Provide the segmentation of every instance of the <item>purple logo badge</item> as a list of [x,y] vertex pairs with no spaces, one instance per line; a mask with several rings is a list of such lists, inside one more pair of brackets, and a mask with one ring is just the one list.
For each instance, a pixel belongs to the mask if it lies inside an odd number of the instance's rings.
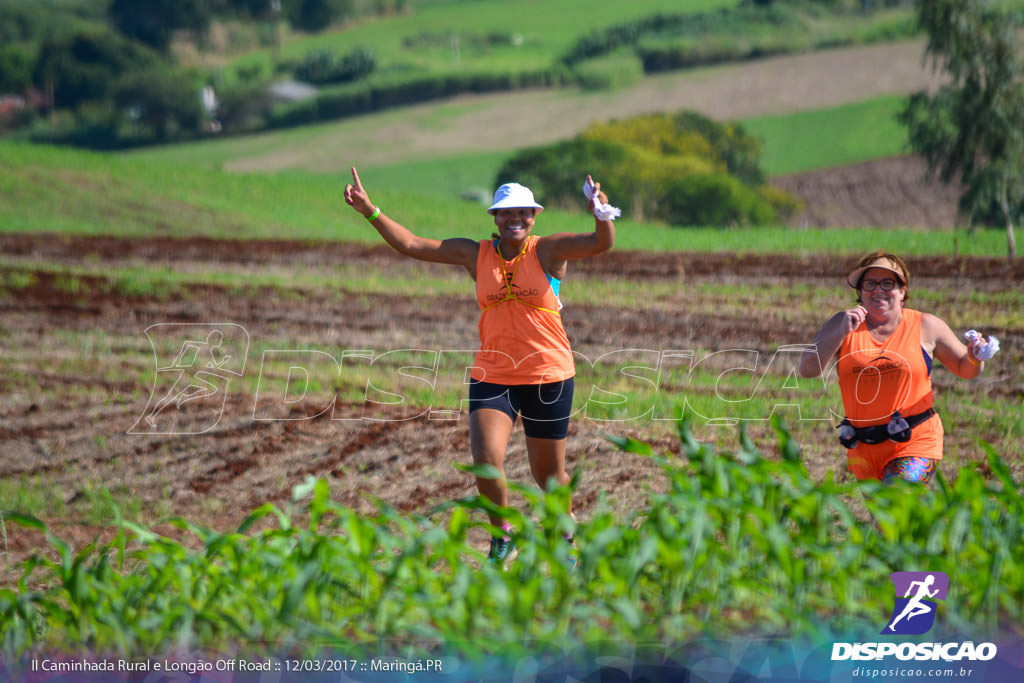
[[882,634],[918,635],[925,633],[933,627],[937,605],[936,600],[946,600],[950,580],[944,572],[895,572],[890,575],[894,585],[895,593],[894,607],[892,615]]

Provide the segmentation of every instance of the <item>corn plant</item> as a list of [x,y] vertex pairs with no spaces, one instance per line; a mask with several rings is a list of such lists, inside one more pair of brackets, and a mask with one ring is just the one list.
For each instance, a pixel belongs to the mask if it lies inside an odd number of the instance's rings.
[[[990,447],[987,468],[966,467],[952,481],[939,476],[930,488],[810,479],[798,447],[780,421],[775,420],[776,451],[765,456],[740,428],[739,448],[728,454],[695,440],[686,417],[679,422],[679,453],[656,454],[647,443],[627,438],[613,439],[628,455],[655,460],[668,484],[627,515],[602,502],[580,523],[566,512],[579,472],[568,486],[543,491],[519,485],[526,509],[498,508],[479,496],[452,501],[424,514],[403,514],[379,500],[374,515],[359,514],[332,501],[326,481],[312,479],[296,488],[287,510],[268,503],[255,508],[235,531],[221,532],[181,518],[165,519],[166,534],[116,516],[110,540],[74,549],[38,519],[12,512],[2,514],[6,525],[20,525],[44,534],[47,544],[20,566],[21,579],[0,590],[0,648],[10,662],[29,653],[69,649],[134,657],[181,652],[318,656],[326,652],[355,656],[449,652],[481,662],[496,656],[551,656],[600,647],[681,642],[704,637],[776,635],[817,637],[879,627],[892,608],[891,571],[943,571],[955,578],[957,594],[944,608],[943,623],[952,629],[993,631],[1024,620],[1024,568],[1018,560],[1024,541],[1024,490]],[[514,523],[519,556],[504,572],[468,540],[473,534],[498,532],[483,519],[487,511],[500,513]],[[573,567],[565,534],[574,534],[579,551]]]

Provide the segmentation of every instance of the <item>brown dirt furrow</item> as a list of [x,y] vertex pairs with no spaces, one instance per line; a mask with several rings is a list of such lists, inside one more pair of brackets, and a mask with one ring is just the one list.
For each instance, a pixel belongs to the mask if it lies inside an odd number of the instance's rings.
[[875,160],[817,171],[776,177],[771,180],[771,185],[797,196],[807,207],[788,222],[793,226],[846,227],[879,226],[925,228],[947,228],[963,224],[958,212],[958,199],[964,189],[958,182],[947,185],[927,176],[927,166],[920,157],[909,155]]
[[[254,384],[262,351],[282,341],[303,348],[351,349],[476,348],[476,309],[468,279],[465,295],[437,298],[326,291],[302,292],[203,285],[155,296],[118,294],[101,275],[80,276],[76,286],[35,262],[115,268],[119,262],[158,263],[162,259],[199,270],[255,259],[273,266],[320,266],[371,259],[397,275],[410,265],[386,247],[247,242],[0,235],[0,248],[10,260],[0,270],[31,272],[35,283],[0,297],[0,337],[6,353],[0,361],[0,444],[0,478],[10,491],[41,491],[58,506],[82,514],[98,490],[113,490],[123,503],[160,517],[174,513],[222,529],[234,527],[260,502],[290,506],[293,488],[311,475],[327,479],[336,503],[372,513],[376,497],[402,510],[426,513],[435,505],[475,493],[473,478],[454,466],[470,462],[467,416],[433,420],[421,410],[344,401],[276,406],[273,419],[256,419]],[[827,255],[611,253],[574,265],[573,273],[588,278],[680,285],[656,301],[624,306],[568,302],[562,316],[575,349],[593,361],[609,351],[678,349],[755,350],[766,362],[781,345],[805,342],[824,313],[794,300],[776,310],[751,310],[761,299],[714,294],[714,283],[783,289],[789,284],[832,289],[850,265],[849,258]],[[243,378],[232,383],[225,399],[179,405],[175,434],[137,433],[154,389],[154,354],[144,333],[150,324],[175,321],[238,324],[248,329],[253,345]],[[611,504],[627,510],[663,484],[652,461],[618,452],[603,435],[607,432],[653,441],[657,452],[677,452],[669,421],[603,422],[582,416],[571,424],[568,467],[583,472],[576,507],[583,516],[605,495]],[[910,263],[919,287],[999,293],[1022,285],[1024,264],[1003,259],[928,257]],[[1002,340],[1007,358],[969,388],[946,372],[937,376],[936,388],[943,401],[955,391],[984,400],[988,415],[1021,403],[1023,393],[1015,360],[1024,344],[1024,332],[1012,323],[991,328]],[[797,441],[808,446],[808,466],[814,476],[845,475],[829,423],[819,420],[792,424]],[[956,413],[950,415],[947,441],[951,467],[966,459],[983,459],[973,439],[958,431]],[[508,453],[508,478],[524,483],[532,482],[521,430],[516,430]],[[685,372],[666,377],[663,390],[677,397],[708,398],[716,386],[688,386]],[[8,549],[14,556],[39,538],[8,524]],[[87,543],[98,529],[56,521],[60,532]],[[771,455],[775,443],[767,424],[752,424],[751,434]],[[980,431],[1000,448],[1009,443],[1006,426]],[[735,431],[709,426],[700,438],[729,442]],[[699,300],[686,296],[688,287],[703,287]],[[438,277],[466,277],[440,268]]]
[[[58,239],[47,233],[0,234],[0,251],[9,256],[31,257],[57,263],[96,263],[89,257],[97,243],[102,244],[103,260],[118,262],[135,259],[146,261],[171,261],[180,267],[187,262],[218,264],[228,263],[337,266],[354,264],[371,269],[378,266],[391,270],[398,268],[423,268],[384,245],[369,246],[335,243],[239,241],[202,238],[160,238],[66,237]],[[702,276],[783,277],[801,276],[837,278],[852,265],[850,257],[836,255],[637,252],[617,249],[592,259],[572,263],[574,273],[632,280],[677,280],[684,277]],[[952,272],[974,280],[1017,279],[1024,276],[1024,263],[1003,258],[979,257],[930,256],[913,258],[914,276],[948,277]],[[37,270],[37,284],[25,293],[29,300],[36,296],[68,307],[70,312],[98,313],[99,301],[85,307],[59,285],[57,275]],[[110,288],[106,278],[81,275],[80,280],[91,288]],[[191,299],[208,299],[205,285],[190,288]],[[101,302],[116,302],[121,297],[114,291]],[[438,273],[452,273],[450,268],[438,266]]]

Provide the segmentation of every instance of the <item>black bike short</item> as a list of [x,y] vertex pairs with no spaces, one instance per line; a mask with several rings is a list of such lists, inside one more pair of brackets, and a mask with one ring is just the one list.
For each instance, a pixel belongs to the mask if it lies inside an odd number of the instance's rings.
[[506,385],[490,383],[473,379],[469,388],[470,413],[481,408],[495,409],[507,414],[514,423],[517,416],[521,417],[526,436],[534,438],[565,439],[568,435],[569,416],[571,412],[574,388],[574,378],[551,383],[528,385]]

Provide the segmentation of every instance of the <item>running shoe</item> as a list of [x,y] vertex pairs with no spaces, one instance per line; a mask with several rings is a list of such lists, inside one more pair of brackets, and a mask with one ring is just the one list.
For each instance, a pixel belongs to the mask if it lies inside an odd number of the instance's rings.
[[492,538],[488,555],[488,561],[503,565],[514,560],[518,553],[514,543],[511,539],[503,538]]

